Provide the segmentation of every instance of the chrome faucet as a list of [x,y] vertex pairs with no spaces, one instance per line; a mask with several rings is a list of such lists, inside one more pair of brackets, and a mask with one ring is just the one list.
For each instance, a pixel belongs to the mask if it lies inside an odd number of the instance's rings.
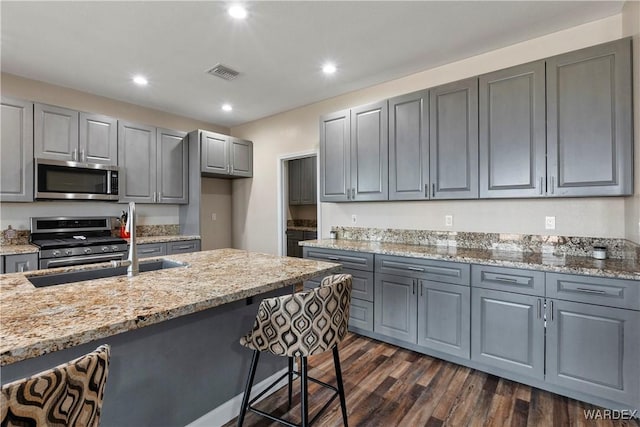
[[127,267],[127,277],[133,277],[139,273],[139,265],[137,253],[135,229],[135,202],[130,202],[129,204],[128,217],[126,227],[129,231],[130,237],[128,255],[127,260],[115,260],[111,261],[112,267]]

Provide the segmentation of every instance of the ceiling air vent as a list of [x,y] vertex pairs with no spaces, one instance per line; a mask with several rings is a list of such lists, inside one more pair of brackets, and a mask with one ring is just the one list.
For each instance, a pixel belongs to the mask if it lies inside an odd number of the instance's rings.
[[211,69],[207,71],[207,73],[221,78],[227,80],[232,80],[236,78],[240,73],[226,66],[221,64],[217,64]]

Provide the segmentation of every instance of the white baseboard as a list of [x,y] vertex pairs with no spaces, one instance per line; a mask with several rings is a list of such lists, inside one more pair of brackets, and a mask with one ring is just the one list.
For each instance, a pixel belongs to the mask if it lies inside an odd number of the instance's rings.
[[[244,393],[241,393],[228,401],[187,425],[186,427],[218,427],[223,425],[238,416],[242,403]],[[252,387],[252,393],[253,397],[265,389],[274,381],[288,371],[286,367]],[[287,379],[285,376],[277,385],[273,387],[271,391],[262,396],[260,400],[262,400],[276,391],[283,386],[287,384]]]

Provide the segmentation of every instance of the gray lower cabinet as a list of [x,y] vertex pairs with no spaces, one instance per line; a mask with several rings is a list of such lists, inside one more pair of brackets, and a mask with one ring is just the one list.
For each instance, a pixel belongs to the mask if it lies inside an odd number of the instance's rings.
[[407,277],[375,273],[374,317],[374,332],[393,339],[415,344],[417,340],[417,293],[418,279]]
[[6,273],[24,272],[38,269],[38,253],[30,253],[26,254],[6,255],[4,257],[4,268],[3,272]]
[[299,246],[299,242],[304,239],[304,232],[301,230],[286,230],[287,240],[287,256],[294,257],[303,258],[303,252],[302,247]]
[[631,38],[616,41],[560,55],[547,59],[547,152],[548,196],[596,196],[633,194],[632,78],[631,53]]
[[471,360],[510,372],[515,373],[538,380],[544,380],[544,363],[545,339],[543,310],[544,298],[530,295],[524,295],[487,289],[471,288]]
[[102,164],[117,165],[118,160],[117,153],[117,119],[102,115],[81,112],[79,115],[79,152],[78,159],[83,162]]
[[463,80],[440,86],[430,90],[430,171],[431,199],[478,199],[478,77]]
[[422,200],[429,199],[430,192],[429,185],[429,91],[425,90],[389,99],[389,200]]
[[545,76],[545,60],[535,62],[493,72],[479,77],[479,130],[480,198],[515,197],[543,197],[546,193]]
[[546,382],[631,406],[636,408],[640,400],[640,312],[636,311],[557,300],[548,300],[548,311],[546,337]]
[[184,204],[188,203],[188,144],[185,138],[188,133],[177,131],[158,128],[156,137],[157,145],[157,159],[156,163],[158,203],[163,203]]
[[424,280],[419,280],[417,344],[423,347],[454,355],[466,359],[470,359],[470,290],[469,286],[456,285]]
[[137,244],[137,253],[139,258],[146,258],[151,257],[162,256],[167,254],[166,249],[166,243],[149,243],[145,244]]
[[351,199],[351,185],[350,181],[351,173],[350,153],[351,123],[350,110],[343,110],[320,117],[320,200],[320,202],[343,202]]
[[200,251],[201,247],[201,240],[188,240],[184,241],[166,242],[166,251],[167,255],[177,254],[182,253],[187,253]]
[[0,146],[0,194],[0,202],[33,202],[33,176],[34,172],[33,137],[33,103],[3,96],[1,102],[1,112],[2,120]]
[[199,133],[200,137],[200,142],[201,156],[200,163],[201,173],[207,176],[229,178],[253,177],[253,145],[251,141],[247,141],[236,138],[230,136],[208,131],[193,131]]

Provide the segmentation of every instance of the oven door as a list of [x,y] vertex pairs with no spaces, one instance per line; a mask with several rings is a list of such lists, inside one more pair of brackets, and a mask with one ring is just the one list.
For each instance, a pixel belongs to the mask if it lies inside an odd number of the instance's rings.
[[111,175],[117,176],[117,166],[73,162],[44,159],[36,159],[35,177],[36,185],[35,199],[59,199],[82,200],[118,200],[117,188],[112,188],[114,183]]
[[73,266],[112,261],[115,260],[119,261],[126,258],[126,253],[112,253],[108,254],[86,255],[65,258],[45,259],[41,259],[39,263],[39,268],[42,269]]

